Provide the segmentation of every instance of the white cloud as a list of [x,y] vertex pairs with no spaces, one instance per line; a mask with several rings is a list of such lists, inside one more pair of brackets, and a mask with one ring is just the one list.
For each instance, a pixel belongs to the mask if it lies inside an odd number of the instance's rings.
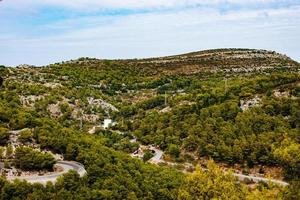
[[261,5],[273,3],[279,4],[284,3],[299,4],[297,2],[290,0],[87,0],[27,0],[4,0],[1,5],[8,8],[28,9],[29,8],[43,6],[56,6],[74,9],[96,10],[101,9],[140,9],[163,8],[177,7],[188,6],[196,6],[194,5],[203,6],[217,6],[221,4],[225,4],[248,5]]
[[[179,10],[159,11],[121,16],[97,16],[88,15],[84,17],[78,16],[64,20],[56,20],[50,23],[26,27],[18,27],[13,31],[5,33],[0,29],[0,49],[2,49],[0,56],[0,64],[16,65],[21,63],[38,64],[46,64],[85,56],[103,58],[130,58],[169,55],[212,48],[231,47],[259,48],[279,51],[300,60],[299,44],[300,26],[300,6],[295,6],[287,8],[267,8],[243,10],[238,11],[232,10],[222,14],[217,9],[210,7],[199,7]],[[75,2],[83,2],[79,0],[69,1],[55,1],[45,0],[39,5],[51,3],[71,8]],[[116,4],[120,1],[104,1],[98,2],[91,0],[90,4],[94,3],[103,7],[117,7],[124,4]],[[144,0],[144,7],[169,5],[165,2],[175,2],[175,0],[166,0],[161,2],[155,1],[147,4]],[[32,2],[37,7],[37,1],[29,0],[10,0],[22,2],[28,6]],[[229,1],[206,1],[214,3],[220,3]],[[229,0],[230,2],[241,3],[241,1]],[[258,1],[249,0],[250,4]],[[183,2],[197,2],[188,0]],[[272,1],[259,1],[263,3]],[[130,4],[126,6],[135,6]]]

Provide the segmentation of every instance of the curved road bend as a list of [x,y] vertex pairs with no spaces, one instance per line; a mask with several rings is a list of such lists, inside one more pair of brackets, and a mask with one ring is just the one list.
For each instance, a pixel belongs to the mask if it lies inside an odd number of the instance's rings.
[[25,180],[30,183],[40,183],[45,184],[49,181],[54,183],[58,177],[66,173],[70,170],[75,170],[80,176],[81,177],[85,175],[86,173],[86,171],[83,165],[79,163],[75,162],[67,161],[58,161],[55,165],[60,167],[64,170],[61,172],[59,172],[48,175],[40,176],[34,175],[36,176],[9,176],[8,175],[7,180],[12,181],[16,179],[23,180]]

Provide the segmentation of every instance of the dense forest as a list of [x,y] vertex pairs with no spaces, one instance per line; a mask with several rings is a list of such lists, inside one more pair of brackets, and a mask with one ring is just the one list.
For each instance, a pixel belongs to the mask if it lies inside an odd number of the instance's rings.
[[[220,49],[168,57],[134,60],[102,60],[87,58],[64,62],[41,67],[25,66],[13,68],[0,66],[0,155],[1,159],[19,168],[28,170],[37,169],[52,169],[56,161],[48,154],[44,154],[27,147],[30,143],[36,143],[43,149],[63,155],[65,160],[71,160],[83,163],[88,173],[82,178],[74,171],[64,174],[55,183],[33,184],[18,180],[11,182],[4,177],[0,177],[0,199],[180,199],[184,200],[195,199],[300,199],[300,65],[287,57],[273,52],[245,49]],[[288,187],[284,187],[271,183],[260,183],[254,184],[249,181],[239,181],[232,175],[237,166],[245,175],[255,168],[259,168],[259,173],[268,176],[268,169],[277,169],[276,176],[289,183]],[[164,160],[171,163],[177,163],[176,167],[165,164],[158,165],[147,162],[153,156],[153,152],[147,150],[142,159],[133,158],[129,155],[138,150],[140,145],[154,145],[164,152]],[[23,145],[15,149],[13,159],[8,153],[11,131],[22,130],[17,140]],[[107,118],[111,119],[116,123],[107,129],[97,128],[93,134],[89,133],[92,127],[99,125]],[[183,170],[184,163],[191,163],[195,168],[188,170]]]

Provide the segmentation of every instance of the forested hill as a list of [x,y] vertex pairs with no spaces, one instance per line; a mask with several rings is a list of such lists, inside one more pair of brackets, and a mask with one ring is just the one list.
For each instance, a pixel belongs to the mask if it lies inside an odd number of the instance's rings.
[[[25,146],[33,142],[43,149],[63,155],[65,160],[73,160],[81,163],[85,166],[87,173],[82,179],[73,171],[58,179],[56,184],[32,185],[22,182],[11,183],[0,177],[0,199],[214,199],[300,199],[300,65],[288,57],[271,51],[247,49],[217,49],[172,56],[145,59],[111,60],[84,58],[38,67],[23,65],[15,68],[0,66],[0,75],[3,79],[3,83],[0,87],[0,145],[1,159],[6,159],[5,165],[14,164],[14,158],[4,150],[11,142],[11,132],[26,129],[20,137]],[[267,183],[254,183],[250,180],[238,182],[230,173],[223,172],[231,169],[238,173],[284,180],[290,184],[285,188]],[[156,158],[157,154],[152,151],[153,147],[164,153],[162,158]],[[115,122],[105,127],[103,121]],[[157,164],[151,164],[147,161],[154,155],[155,159],[149,160]],[[131,157],[136,154],[140,155],[141,159]],[[209,170],[201,171],[200,166]],[[26,162],[26,156],[21,160]]]
[[285,55],[284,55],[271,51],[251,49],[215,49],[189,53],[180,55],[161,57],[142,59],[116,60],[104,60],[85,58],[81,58],[77,60],[68,62],[66,63],[79,64],[85,64],[94,66],[99,65],[104,62],[115,62],[126,65],[128,67],[134,67],[135,70],[140,70],[152,72],[154,74],[159,73],[176,75],[181,74],[190,74],[202,72],[236,71],[246,71],[260,70],[277,67],[293,67],[300,64]]

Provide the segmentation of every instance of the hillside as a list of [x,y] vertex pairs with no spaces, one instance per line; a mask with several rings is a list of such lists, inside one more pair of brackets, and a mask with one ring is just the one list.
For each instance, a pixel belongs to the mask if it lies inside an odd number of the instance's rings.
[[297,65],[297,63],[286,56],[277,53],[273,51],[258,50],[252,49],[218,49],[216,50],[212,50],[202,51],[179,55],[158,58],[137,60],[138,65],[145,66],[152,66],[156,67],[161,68],[171,74],[191,74],[205,71],[216,72],[224,70],[243,71],[248,71],[257,70],[276,67],[283,66],[291,67]]
[[[4,80],[0,92],[0,121],[1,157],[5,165],[15,166],[16,158],[7,154],[10,145],[37,147],[61,156],[66,160],[71,160],[83,163],[88,174],[82,179],[73,172],[66,174],[54,185],[48,185],[42,189],[47,191],[44,195],[40,186],[29,186],[24,183],[10,183],[0,178],[1,198],[8,199],[12,187],[16,191],[22,187],[32,188],[23,193],[29,200],[33,196],[39,199],[66,199],[75,197],[85,199],[191,199],[199,194],[208,194],[207,199],[217,197],[220,192],[235,199],[293,199],[299,190],[300,168],[300,64],[285,56],[272,51],[248,49],[216,49],[164,57],[142,59],[110,60],[84,58],[38,67],[23,65],[15,68],[1,67],[0,75]],[[25,129],[27,134],[13,137],[11,133],[21,133]],[[208,181],[215,182],[215,186],[206,187]],[[266,181],[266,177],[272,178],[272,184]],[[18,159],[18,167],[23,165]],[[209,171],[201,171],[200,166]],[[223,172],[231,169],[232,173]],[[238,184],[234,176],[239,178]],[[280,185],[290,185],[285,188]],[[198,192],[194,193],[193,186]]]
[[280,67],[293,67],[300,64],[285,55],[284,55],[271,51],[251,49],[215,49],[189,53],[180,55],[161,57],[142,59],[116,60],[104,60],[83,58],[73,61],[65,62],[70,64],[91,65],[100,65],[104,62],[116,62],[134,67],[135,70],[152,71],[152,73],[162,73],[166,75],[191,74],[203,72],[218,72],[223,71],[246,72],[255,71]]

